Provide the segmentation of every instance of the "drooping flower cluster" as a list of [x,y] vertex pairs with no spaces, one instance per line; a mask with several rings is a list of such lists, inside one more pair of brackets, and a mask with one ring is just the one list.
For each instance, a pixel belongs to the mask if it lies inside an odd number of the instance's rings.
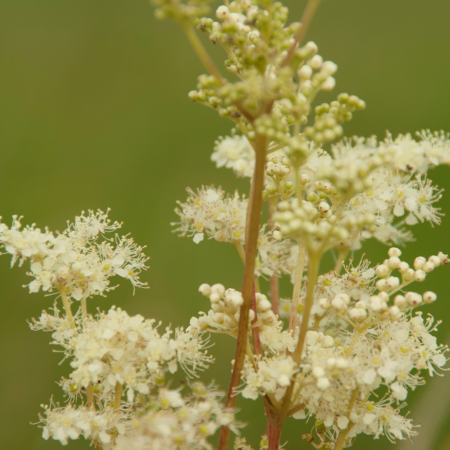
[[[74,370],[69,377],[77,384],[85,388],[91,383],[95,385],[101,384],[103,392],[113,392],[118,383],[126,389],[128,400],[133,401],[135,391],[147,395],[149,391],[149,383],[158,384],[164,377],[164,372],[168,370],[172,373],[176,372],[178,363],[189,373],[205,369],[212,359],[204,350],[207,345],[207,340],[197,333],[188,333],[176,328],[174,338],[170,329],[160,336],[154,325],[155,320],[146,320],[140,315],[131,317],[123,310],[113,307],[106,313],[100,313],[98,317],[85,320],[77,333],[63,321],[53,335],[54,343],[63,347],[67,357],[72,359],[71,366]],[[46,316],[39,322],[48,320]]]
[[231,427],[235,432],[238,425],[234,420],[234,414],[230,411],[226,410],[220,402],[223,393],[216,391],[214,386],[205,386],[198,382],[191,385],[192,393],[184,399],[177,391],[162,389],[149,410],[133,418],[131,425],[133,431],[123,436],[119,436],[113,450],[152,450],[175,449],[213,449],[207,438],[211,436],[223,425]]
[[145,283],[139,280],[139,273],[147,268],[145,264],[148,259],[143,253],[143,249],[134,243],[133,239],[127,236],[118,237],[117,233],[113,239],[106,238],[105,233],[111,233],[122,226],[117,222],[111,223],[107,214],[99,210],[98,212],[89,211],[87,215],[82,214],[75,219],[74,223],[69,223],[67,229],[55,235],[47,229],[43,231],[33,225],[23,228],[19,217],[15,216],[11,228],[4,224],[0,224],[0,243],[12,257],[12,266],[18,260],[20,267],[26,260],[30,261],[30,275],[35,279],[28,285],[30,292],[52,292],[55,288],[77,301],[96,295],[102,295],[113,288],[110,284],[109,278],[118,275],[129,280],[136,287],[144,287]]
[[108,444],[113,440],[111,436],[124,434],[129,425],[128,422],[127,414],[120,410],[115,410],[112,408],[107,408],[102,412],[83,406],[76,407],[69,403],[66,407],[59,407],[54,405],[48,406],[44,406],[44,412],[45,416],[40,417],[43,430],[43,438],[47,440],[51,437],[52,439],[57,440],[63,445],[67,444],[69,440],[76,440],[81,436],[95,444],[103,445]]
[[[66,445],[68,441],[83,437],[94,445],[106,448],[131,448],[138,443],[143,448],[153,449],[172,448],[210,448],[207,438],[221,425],[235,427],[233,410],[224,408],[220,403],[221,393],[198,382],[192,384],[192,394],[184,399],[178,390],[168,390],[166,379],[167,373],[174,373],[180,365],[190,378],[206,369],[213,359],[208,353],[208,339],[203,330],[176,328],[173,332],[168,326],[161,335],[157,329],[160,324],[139,315],[131,316],[121,309],[114,306],[106,313],[101,311],[95,316],[88,314],[86,299],[95,294],[103,294],[110,289],[108,278],[116,274],[129,278],[136,287],[145,286],[137,277],[147,259],[137,245],[128,237],[116,238],[114,243],[102,236],[120,227],[119,222],[110,223],[105,213],[99,212],[80,216],[62,233],[55,235],[46,230],[42,232],[33,225],[22,230],[19,219],[15,216],[11,229],[4,224],[0,224],[0,242],[13,257],[12,262],[30,260],[32,273],[35,279],[30,285],[30,292],[38,292],[37,283],[47,292],[56,287],[60,292],[65,314],[61,314],[56,302],[49,312],[44,310],[39,318],[30,322],[31,330],[51,332],[51,344],[58,346],[66,359],[70,360],[71,373],[58,383],[65,395],[65,405],[61,406],[53,401],[46,405],[40,419],[44,439],[52,438]],[[76,314],[72,313],[68,294],[78,300],[77,289],[82,289],[82,303]],[[43,284],[45,271],[49,284]]]

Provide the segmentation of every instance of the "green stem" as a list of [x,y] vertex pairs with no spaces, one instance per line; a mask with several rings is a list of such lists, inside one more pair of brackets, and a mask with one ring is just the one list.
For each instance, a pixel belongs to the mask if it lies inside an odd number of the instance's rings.
[[83,321],[85,321],[87,318],[87,300],[86,298],[82,298],[81,301],[81,308]]
[[306,246],[299,243],[299,252],[297,264],[295,280],[293,289],[292,300],[289,322],[289,331],[294,332],[295,330],[297,316],[298,312],[300,296],[301,289],[304,269],[306,257]]
[[349,251],[348,248],[345,248],[339,251],[339,255],[335,265],[334,271],[338,274],[340,274],[342,270],[343,266],[343,264],[347,256]]
[[[248,219],[245,248],[246,253],[245,260],[244,274],[242,288],[242,294],[244,301],[240,309],[239,324],[235,360],[226,403],[226,408],[234,408],[236,403],[237,398],[235,394],[235,390],[239,385],[244,364],[249,326],[249,312],[252,301],[255,265],[262,207],[262,194],[264,183],[264,170],[267,145],[267,141],[266,137],[257,134],[255,138],[256,156],[255,168],[252,183],[250,203],[251,207]],[[230,430],[224,425],[221,430],[219,445],[218,450],[225,450],[228,446]]]
[[[271,276],[270,281],[270,288],[272,308],[274,314],[279,315],[279,279],[276,274]],[[271,230],[273,231],[275,224],[273,220],[273,216],[277,209],[277,200],[274,196],[268,199],[269,209],[269,225]]]
[[[297,366],[300,367],[301,359],[308,329],[309,318],[314,298],[314,292],[318,276],[320,261],[319,253],[309,253],[308,278],[308,283],[302,319],[298,341],[294,354],[294,360]],[[291,383],[287,389],[277,418],[278,423],[283,423],[286,417],[291,404],[291,399],[295,384],[295,377],[293,377]]]
[[300,329],[300,333],[296,349],[294,355],[294,360],[299,367],[306,338],[306,334],[308,330],[308,326],[309,318],[314,298],[314,292],[318,276],[320,262],[320,258],[317,254],[309,254],[308,277],[308,283],[302,319],[302,323]]
[[[335,446],[334,450],[340,450],[342,449],[348,434],[354,424],[350,422],[346,429],[339,432],[339,435],[337,440]],[[355,389],[352,393],[352,395],[350,399],[347,411],[347,418],[350,418],[351,413],[353,409],[354,405],[359,393],[359,389]]]
[[90,408],[95,409],[95,406],[94,397],[92,384],[90,381],[86,389],[86,393],[87,397],[88,405]]
[[345,351],[346,356],[350,356],[352,351],[363,331],[363,329],[356,329],[356,332],[349,346]]
[[208,53],[201,42],[197,34],[194,29],[190,26],[185,26],[183,28],[188,39],[199,58],[209,73],[213,75],[221,85],[225,85],[225,81]]
[[71,327],[71,328],[75,328],[75,324],[74,320],[69,301],[65,293],[63,285],[59,285],[58,288],[63,304],[63,306],[65,310],[67,319]]
[[309,0],[309,1],[301,19],[301,24],[294,37],[294,42],[290,48],[286,57],[283,62],[282,66],[286,66],[290,64],[295,51],[302,41],[306,33],[314,15],[319,5],[320,0]]

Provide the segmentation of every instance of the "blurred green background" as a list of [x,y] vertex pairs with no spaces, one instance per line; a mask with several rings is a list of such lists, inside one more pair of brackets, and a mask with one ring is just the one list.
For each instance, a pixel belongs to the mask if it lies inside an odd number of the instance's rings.
[[[132,314],[140,313],[178,326],[187,324],[190,317],[209,305],[196,291],[201,282],[218,283],[240,289],[242,266],[232,246],[209,241],[197,245],[172,235],[169,223],[177,219],[173,212],[176,199],[185,199],[185,188],[214,183],[230,190],[248,191],[248,181],[236,180],[229,170],[216,170],[209,160],[215,138],[230,132],[231,124],[199,105],[189,102],[187,96],[202,68],[175,23],[156,21],[147,0],[0,0],[0,213],[9,225],[11,214],[23,214],[26,222],[61,230],[80,210],[112,207],[111,217],[124,222],[124,232],[131,232],[139,244],[148,246],[151,269],[142,276],[152,288],[138,291],[134,297],[128,283],[95,304],[105,309],[114,303]],[[450,53],[449,0],[324,0],[307,37],[318,43],[321,55],[338,63],[337,88],[332,95],[348,90],[366,100],[368,107],[346,127],[346,135],[384,135],[387,128],[395,135],[424,128],[450,130]],[[48,344],[49,334],[31,332],[25,321],[51,305],[52,300],[36,294],[31,296],[21,286],[29,281],[23,269],[9,269],[9,256],[0,257],[1,310],[0,315],[0,448],[6,450],[57,449],[59,442],[42,440],[40,430],[28,424],[37,421],[38,406],[60,392],[55,382],[69,371],[67,365],[57,366],[61,358]],[[413,417],[424,424],[425,441],[404,445],[402,450],[450,449],[450,378],[436,378],[408,398]],[[450,251],[449,219],[444,218],[442,226],[434,229],[427,224],[413,227],[418,240],[403,251],[410,262],[416,256]],[[440,300],[427,310],[445,321],[438,332],[440,342],[450,343],[449,268],[443,268],[430,275],[422,288],[436,291]],[[226,338],[214,337],[217,362],[203,380],[215,379],[226,390],[229,378],[229,364],[236,343]],[[255,447],[265,427],[261,402],[240,401],[241,419],[250,423],[244,434]],[[311,428],[291,419],[282,438],[292,450],[306,445],[300,435]],[[391,447],[387,439],[359,438],[354,449],[375,449]],[[431,171],[430,178],[444,188],[450,186],[449,167]],[[386,247],[372,242],[366,246],[367,255],[374,261],[385,259]],[[293,20],[298,20],[306,0],[289,1]],[[86,441],[70,442],[72,449],[88,449]],[[450,196],[440,201],[444,211],[450,211]],[[219,50],[208,44],[221,67]],[[333,98],[323,95],[319,101]]]

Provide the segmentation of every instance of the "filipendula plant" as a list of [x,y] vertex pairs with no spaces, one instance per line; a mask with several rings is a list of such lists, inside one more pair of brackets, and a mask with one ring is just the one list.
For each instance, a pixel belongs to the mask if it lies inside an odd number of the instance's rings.
[[[29,292],[55,294],[55,305],[29,324],[32,330],[50,331],[52,341],[70,362],[71,374],[59,382],[66,398],[63,405],[50,401],[39,418],[44,437],[66,443],[82,436],[97,448],[120,450],[212,449],[208,438],[220,430],[219,450],[229,448],[230,432],[237,434],[243,425],[235,419],[238,395],[254,400],[262,396],[267,420],[266,434],[261,438],[260,449],[279,450],[282,428],[287,419],[310,420],[314,427],[305,437],[305,446],[338,450],[351,446],[358,434],[385,436],[392,442],[416,436],[414,421],[403,413],[409,391],[424,383],[423,373],[441,373],[447,361],[447,347],[438,344],[433,334],[437,325],[431,315],[425,317],[415,308],[435,302],[437,294],[413,286],[450,259],[444,253],[403,261],[399,247],[413,239],[409,226],[422,222],[439,225],[442,213],[435,205],[442,193],[427,177],[428,170],[442,164],[450,165],[450,137],[442,132],[421,131],[415,139],[409,135],[385,138],[343,138],[343,124],[366,105],[362,99],[342,92],[335,101],[313,106],[318,93],[334,89],[337,65],[320,57],[316,43],[303,41],[319,0],[309,0],[302,21],[287,25],[288,9],[276,0],[237,0],[218,7],[212,19],[208,0],[154,0],[157,17],[177,20],[209,73],[199,76],[197,88],[189,93],[190,100],[206,105],[234,123],[231,135],[217,139],[211,158],[217,166],[229,168],[252,183],[247,196],[206,185],[188,192],[187,201],[178,203],[176,231],[198,244],[207,238],[234,245],[245,266],[241,290],[203,283],[198,290],[209,300],[209,309],[192,318],[187,328],[161,330],[153,319],[131,316],[117,306],[91,316],[86,303],[114,288],[109,278],[127,278],[134,287],[147,287],[139,278],[148,258],[129,236],[110,235],[122,226],[102,211],[83,213],[60,234],[21,224],[21,218],[14,217],[11,227],[0,223],[0,244],[18,265],[29,264]],[[213,384],[201,383],[197,378],[214,360],[208,353],[210,333],[224,333],[237,341],[231,379],[226,397]],[[371,238],[388,245],[387,258],[375,266],[365,259],[356,264],[348,256]],[[228,79],[217,68],[199,39],[196,29],[225,50]],[[319,273],[320,261],[329,250],[338,255],[335,268],[327,273]],[[184,389],[170,388],[170,377],[180,366],[188,376]],[[292,285],[291,299],[279,299],[279,281],[284,274]],[[234,439],[234,449],[251,450],[244,437]],[[270,279],[270,292],[261,293],[259,278]],[[268,210],[268,222],[261,224],[262,209]]]

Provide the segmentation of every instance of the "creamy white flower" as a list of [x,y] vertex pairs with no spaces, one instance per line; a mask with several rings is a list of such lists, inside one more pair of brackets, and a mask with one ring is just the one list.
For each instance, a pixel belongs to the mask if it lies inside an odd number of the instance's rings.
[[135,244],[132,238],[125,236],[120,237],[116,234],[114,239],[108,239],[103,235],[122,227],[117,221],[111,224],[106,213],[99,210],[95,213],[90,210],[87,215],[82,214],[75,218],[74,223],[69,223],[67,229],[55,235],[47,230],[42,231],[33,225],[22,228],[19,218],[15,216],[11,229],[3,225],[0,230],[0,243],[12,257],[12,266],[18,259],[21,266],[26,259],[30,261],[30,274],[34,279],[29,285],[30,292],[60,290],[77,301],[96,295],[102,295],[115,287],[110,286],[109,278],[118,275],[127,279],[136,287],[145,287],[146,283],[139,281],[139,273],[147,268],[145,264],[148,259],[143,253],[143,248]]

